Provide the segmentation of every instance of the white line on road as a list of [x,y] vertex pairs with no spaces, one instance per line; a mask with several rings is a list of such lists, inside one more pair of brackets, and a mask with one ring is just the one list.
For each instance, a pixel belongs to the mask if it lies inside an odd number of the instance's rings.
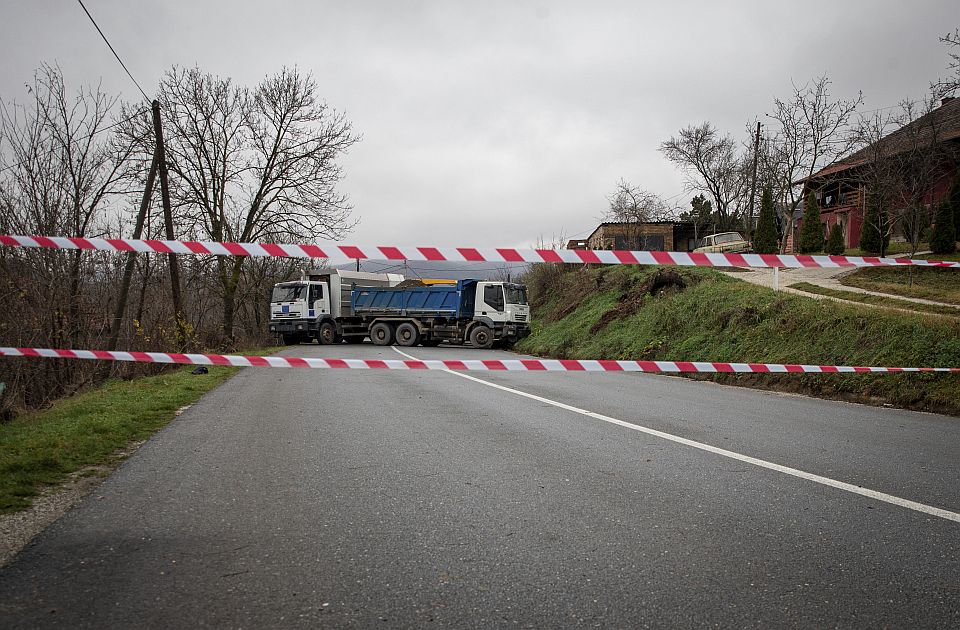
[[[450,370],[450,374],[507,392],[534,400],[599,420],[739,461],[824,485],[937,517],[960,523],[960,513],[950,511],[829,478],[738,453],[625,421],[494,383],[466,374]],[[395,348],[391,347],[398,353],[412,360],[421,360]]]

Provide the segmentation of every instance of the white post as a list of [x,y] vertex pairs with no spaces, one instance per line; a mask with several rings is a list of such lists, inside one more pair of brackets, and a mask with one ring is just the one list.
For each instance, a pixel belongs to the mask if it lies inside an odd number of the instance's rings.
[[779,292],[779,268],[780,267],[776,266],[772,269],[774,269],[774,287],[773,287],[775,292]]

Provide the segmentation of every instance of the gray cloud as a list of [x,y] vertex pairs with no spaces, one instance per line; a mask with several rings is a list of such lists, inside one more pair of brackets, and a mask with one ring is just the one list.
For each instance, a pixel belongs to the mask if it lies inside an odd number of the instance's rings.
[[[312,71],[327,102],[348,114],[365,138],[346,156],[344,190],[349,193],[361,222],[348,241],[386,244],[523,245],[590,230],[606,208],[605,197],[621,177],[683,203],[682,176],[657,153],[658,144],[685,125],[707,120],[740,137],[747,121],[768,111],[772,98],[788,94],[791,80],[802,82],[825,72],[833,78],[835,94],[848,97],[863,89],[867,109],[892,105],[905,96],[922,96],[928,83],[944,73],[946,54],[936,38],[959,24],[955,2],[656,2],[386,2],[382,3],[217,1],[144,4],[114,0],[88,0],[87,5],[147,92],[171,64],[194,65],[250,85],[286,64]],[[0,94],[6,100],[25,97],[23,86],[41,62],[58,62],[72,85],[103,80],[104,87],[132,100],[138,95],[76,4],[44,1],[7,5],[0,31],[5,62],[0,72]]]

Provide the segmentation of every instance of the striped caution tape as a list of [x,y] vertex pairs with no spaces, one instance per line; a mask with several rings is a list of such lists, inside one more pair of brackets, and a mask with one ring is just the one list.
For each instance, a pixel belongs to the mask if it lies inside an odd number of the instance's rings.
[[327,369],[379,369],[404,370],[599,372],[698,373],[880,373],[935,372],[960,373],[960,368],[936,367],[877,367],[789,364],[709,362],[658,361],[522,359],[450,360],[383,360],[291,357],[285,356],[254,356],[87,350],[0,347],[0,356],[55,358],[174,364]]
[[455,248],[292,244],[154,240],[0,235],[0,246],[13,247],[197,255],[309,258],[322,258],[334,261],[363,259],[382,260],[518,263],[558,263],[628,265],[663,265],[770,268],[826,268],[892,266],[927,266],[960,269],[960,261],[944,261],[898,258],[756,254],[700,253],[611,250],[567,250],[500,248]]

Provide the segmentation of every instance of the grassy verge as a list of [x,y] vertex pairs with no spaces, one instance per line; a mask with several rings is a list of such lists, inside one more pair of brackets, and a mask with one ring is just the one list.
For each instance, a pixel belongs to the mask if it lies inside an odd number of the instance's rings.
[[[705,269],[679,269],[671,272],[681,277],[686,288],[657,286],[658,269],[623,267],[569,271],[561,274],[547,270],[541,283],[534,268],[528,281],[534,308],[534,331],[517,349],[533,354],[563,358],[589,358],[829,364],[887,366],[937,366],[960,367],[960,320],[879,310],[775,292]],[[724,382],[868,402],[887,402],[904,407],[960,414],[960,375],[896,374],[890,375],[725,375],[708,377]]]
[[[0,514],[28,508],[42,486],[60,483],[70,474],[90,466],[117,464],[115,454],[133,441],[145,439],[170,422],[178,409],[193,402],[237,372],[240,368],[210,367],[207,375],[190,375],[191,366],[156,375],[127,381],[112,380],[94,389],[61,401],[49,409],[24,415],[0,426]],[[276,349],[264,349],[243,354],[268,354]]]
[[960,305],[960,270],[922,267],[912,268],[889,268],[877,267],[861,269],[840,279],[841,284],[884,293],[926,299]]
[[[811,293],[873,305],[949,316],[960,317],[960,308],[925,304],[893,298],[860,293],[850,291],[838,290],[822,287],[805,282],[788,285],[792,288]],[[960,276],[957,281],[960,282]]]

